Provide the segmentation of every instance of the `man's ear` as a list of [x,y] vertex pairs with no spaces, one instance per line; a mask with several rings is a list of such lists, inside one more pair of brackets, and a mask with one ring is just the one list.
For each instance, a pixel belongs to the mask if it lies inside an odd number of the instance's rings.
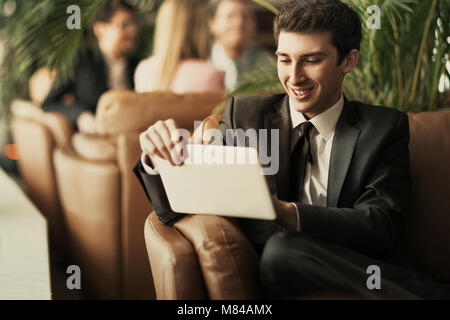
[[355,49],[352,49],[343,60],[340,66],[341,69],[344,74],[351,72],[356,66],[358,62],[359,58],[359,50]]

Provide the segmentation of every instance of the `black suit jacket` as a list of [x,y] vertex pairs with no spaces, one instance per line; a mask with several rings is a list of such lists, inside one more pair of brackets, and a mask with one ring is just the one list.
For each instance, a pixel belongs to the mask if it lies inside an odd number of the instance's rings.
[[[76,125],[76,121],[79,115],[85,111],[89,111],[95,114],[97,103],[101,95],[108,90],[108,79],[106,63],[104,58],[98,46],[88,49],[77,56],[75,63],[73,75],[67,79],[60,81],[56,80],[54,85],[42,105],[43,110],[63,113],[73,125]],[[129,58],[127,62],[128,63],[127,72],[127,79],[130,89],[134,88],[133,75],[138,62],[135,58]],[[64,104],[63,96],[68,93],[74,94],[74,103]]]
[[[301,226],[301,233],[305,235],[374,256],[383,256],[393,253],[402,230],[404,214],[408,211],[410,194],[409,159],[409,130],[407,114],[385,107],[371,106],[345,99],[343,110],[336,126],[331,155],[327,191],[327,207],[297,203]],[[280,162],[278,173],[274,176],[265,176],[272,193],[282,200],[289,201],[290,159],[290,138],[291,122],[287,95],[275,95],[267,97],[230,97],[218,128],[226,138],[226,129],[279,129]],[[183,216],[171,210],[159,175],[151,176],[145,173],[139,161],[135,172],[146,191],[155,211],[163,223],[171,225]],[[251,232],[247,233],[255,236],[252,241],[257,243],[265,241],[277,228],[268,221],[255,220],[245,224],[248,230],[253,230],[261,236]]]

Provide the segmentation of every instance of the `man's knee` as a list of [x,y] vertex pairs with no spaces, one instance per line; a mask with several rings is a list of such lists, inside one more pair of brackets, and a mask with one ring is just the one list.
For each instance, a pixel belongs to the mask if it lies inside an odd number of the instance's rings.
[[318,250],[318,244],[310,238],[300,235],[299,233],[287,231],[279,232],[270,237],[264,247],[261,262],[262,264],[283,261],[285,260],[290,261],[295,256],[302,256],[307,257],[315,254]]
[[304,279],[307,283],[307,279],[312,276],[311,271],[317,268],[316,262],[322,251],[320,244],[310,238],[306,237],[294,232],[280,232],[273,235],[267,242],[263,251],[260,263],[260,275],[263,287],[269,297],[281,297],[285,290],[285,286],[291,281],[294,276],[298,282]]
[[278,232],[269,238],[264,248],[260,263],[260,267],[262,275],[267,274],[274,275],[278,273],[282,274],[294,265],[300,268],[318,253],[318,245],[312,240],[297,233],[291,232]]

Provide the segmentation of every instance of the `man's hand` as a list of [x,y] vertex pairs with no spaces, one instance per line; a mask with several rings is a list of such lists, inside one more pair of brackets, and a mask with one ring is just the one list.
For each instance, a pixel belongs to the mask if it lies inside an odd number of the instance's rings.
[[283,227],[288,230],[297,230],[297,211],[294,204],[285,201],[279,200],[272,196],[272,200],[277,217],[275,221]]
[[147,129],[147,130],[141,133],[139,138],[142,151],[154,162],[153,159],[156,156],[168,160],[173,165],[181,166],[183,163],[183,152],[182,154],[183,147],[182,143],[184,140],[174,120],[172,118],[164,121],[158,121]]
[[77,125],[80,132],[86,134],[93,135],[97,133],[94,114],[90,112],[84,112],[80,114],[80,115],[77,119]]

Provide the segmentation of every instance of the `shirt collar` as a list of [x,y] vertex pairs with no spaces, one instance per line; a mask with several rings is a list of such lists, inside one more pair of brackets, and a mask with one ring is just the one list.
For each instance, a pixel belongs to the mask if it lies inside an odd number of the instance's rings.
[[[343,109],[344,101],[343,95],[341,93],[340,100],[331,107],[309,120],[313,124],[315,128],[325,141],[327,141],[335,130],[336,125],[339,118]],[[304,122],[308,121],[301,112],[298,112],[293,106],[290,98],[289,100],[289,106],[292,124],[292,128],[296,127],[300,124]]]

